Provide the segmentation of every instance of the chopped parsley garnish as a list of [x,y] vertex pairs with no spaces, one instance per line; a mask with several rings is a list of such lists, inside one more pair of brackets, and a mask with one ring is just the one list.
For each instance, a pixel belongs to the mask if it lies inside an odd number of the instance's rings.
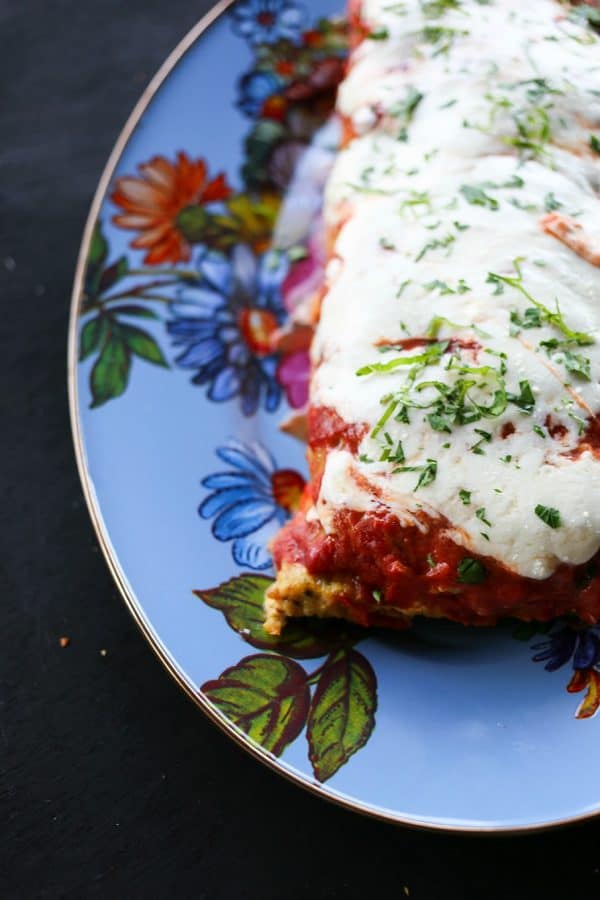
[[507,394],[507,399],[518,407],[527,414],[531,414],[535,405],[535,398],[528,380],[523,380],[519,382],[519,395]]
[[486,443],[490,443],[492,439],[492,434],[481,429],[474,429],[475,433],[480,434],[480,439],[468,449],[477,455],[485,455],[485,451],[483,450],[482,445]]
[[426,283],[422,286],[428,291],[439,290],[441,295],[454,294],[463,294],[471,290],[470,286],[461,277],[456,288],[451,288],[447,283],[437,279],[431,282]]
[[483,186],[471,185],[461,185],[460,192],[464,196],[469,204],[486,207],[496,212],[499,208],[499,202],[493,197],[486,193]]
[[385,27],[381,27],[371,32],[367,35],[368,39],[376,41],[388,40],[389,36],[389,30]]
[[407,472],[420,472],[419,478],[415,486],[414,491],[418,490],[420,487],[424,487],[431,483],[435,480],[437,473],[437,461],[433,459],[428,458],[425,465],[419,466],[411,466],[399,467],[393,470],[393,474]]
[[421,0],[420,4],[424,16],[428,18],[441,18],[447,11],[454,10],[458,10],[461,8],[461,4],[460,0]]
[[512,460],[512,455],[507,455],[505,456],[500,458],[500,461],[506,464],[509,464]]
[[464,557],[459,563],[457,569],[458,581],[465,584],[478,584],[484,581],[487,575],[487,570],[481,561],[468,557]]
[[551,212],[559,209],[563,207],[563,204],[559,201],[558,201],[553,192],[550,192],[545,195],[544,200],[544,207],[547,212]]
[[480,507],[482,508],[477,509],[475,513],[476,517],[486,525],[491,528],[491,522],[487,518],[486,511],[484,507]]
[[559,341],[556,339],[550,339],[545,341],[541,341],[539,346],[544,348],[551,359],[555,362],[564,364],[567,371],[573,374],[578,378],[584,381],[591,381],[591,362],[589,358],[580,353],[577,353],[569,349],[569,341]]
[[432,554],[430,552],[426,557],[427,565],[428,563],[429,568],[433,568],[436,564],[435,560]]
[[[581,346],[593,344],[595,340],[591,335],[573,330],[566,323],[559,307],[558,300],[556,300],[556,311],[551,310],[541,302],[535,299],[525,287],[523,281],[523,277],[520,265],[524,258],[518,258],[512,261],[516,276],[505,276],[492,272],[488,273],[487,282],[496,285],[496,293],[501,293],[504,289],[504,285],[509,285],[522,294],[540,313],[540,322],[552,325],[571,341]],[[531,325],[528,327],[537,327]]]
[[593,134],[589,138],[590,147],[595,153],[600,154],[600,139],[597,135]]
[[533,427],[533,431],[539,436],[543,439],[546,439],[547,436],[542,427],[537,424],[536,423]]
[[[426,243],[419,253],[415,258],[415,262],[419,262],[430,250],[451,248],[456,239],[454,235],[449,234],[441,239],[435,239]],[[448,249],[448,253],[451,251]]]
[[412,86],[409,86],[405,97],[393,105],[388,111],[388,115],[397,118],[403,119],[406,125],[411,121],[415,111],[422,100],[424,95]]
[[382,597],[381,591],[377,589],[373,589],[372,592],[372,596],[375,601],[378,605],[381,601]]
[[453,223],[454,227],[459,231],[464,231],[469,229],[470,225],[463,223],[459,221],[455,220]]
[[424,41],[433,45],[437,45],[432,55],[434,57],[448,53],[457,37],[469,35],[469,31],[434,25],[426,26],[422,29],[422,36]]
[[362,376],[373,373],[383,373],[391,371],[400,366],[413,365],[427,365],[431,362],[438,359],[444,353],[448,346],[448,342],[438,342],[429,346],[421,353],[413,356],[397,357],[384,363],[377,362],[363,366],[356,370],[356,376]]
[[554,529],[558,528],[562,525],[560,514],[557,509],[539,504],[535,506],[535,513],[545,524]]
[[379,244],[382,249],[390,251],[396,249],[396,245],[390,240],[382,235],[379,240]]
[[396,298],[399,298],[407,287],[411,284],[411,279],[406,279],[408,280],[403,281],[399,287],[396,293]]
[[464,489],[459,489],[459,497],[463,505],[470,505],[471,501],[471,492]]

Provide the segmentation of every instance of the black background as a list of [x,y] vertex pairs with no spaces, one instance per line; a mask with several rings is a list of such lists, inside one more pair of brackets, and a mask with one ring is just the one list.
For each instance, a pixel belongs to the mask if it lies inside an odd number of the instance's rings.
[[[421,833],[368,820],[312,797],[259,765],[211,725],[169,678],[137,630],[113,584],[94,538],[76,473],[68,421],[65,354],[69,299],[78,245],[92,194],[106,159],[131,107],[164,57],[208,6],[189,0],[0,0],[0,187],[0,374],[1,452],[0,557],[2,618],[0,739],[2,808],[0,822],[0,898],[277,898],[405,897],[404,885],[414,900],[600,897],[600,822],[521,838],[462,837]],[[593,783],[589,799],[597,799],[598,757],[579,776]],[[66,650],[58,646],[61,634],[72,639]]]

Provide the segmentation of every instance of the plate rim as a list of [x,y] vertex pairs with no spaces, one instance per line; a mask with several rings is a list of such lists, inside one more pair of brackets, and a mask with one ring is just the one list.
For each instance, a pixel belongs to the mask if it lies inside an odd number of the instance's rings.
[[236,744],[274,772],[313,795],[348,810],[391,824],[426,832],[506,836],[544,832],[597,818],[600,814],[600,808],[551,821],[514,825],[427,821],[400,814],[390,809],[376,807],[337,791],[325,788],[292,767],[283,765],[279,760],[240,731],[190,683],[148,619],[121,566],[102,517],[100,506],[88,468],[82,423],[79,416],[79,397],[77,373],[78,354],[77,348],[79,309],[89,248],[95,224],[115,170],[132,135],[158,91],[184,56],[212,25],[224,15],[237,0],[218,0],[207,13],[187,32],[161,64],[139,97],[118,135],[102,171],[87,215],[79,249],[70,301],[67,344],[67,379],[70,423],[73,446],[80,483],[97,540],[109,570],[128,610],[159,662],[193,703]]

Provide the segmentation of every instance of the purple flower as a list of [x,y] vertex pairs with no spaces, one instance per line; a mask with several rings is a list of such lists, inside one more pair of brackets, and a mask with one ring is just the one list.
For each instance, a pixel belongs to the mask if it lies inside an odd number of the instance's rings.
[[276,378],[278,359],[269,340],[285,317],[280,288],[289,266],[286,255],[268,252],[258,260],[246,246],[239,245],[234,248],[230,258],[216,251],[205,251],[197,261],[199,284],[182,287],[171,305],[172,318],[167,323],[168,332],[174,339],[174,344],[182,349],[175,362],[181,367],[194,370],[193,384],[208,385],[207,396],[213,402],[224,402],[239,396],[243,415],[253,416],[261,405],[268,412],[276,411],[283,391]]
[[532,649],[538,651],[533,657],[534,662],[545,662],[545,669],[549,671],[555,671],[572,660],[572,666],[574,670],[584,670],[596,665],[600,662],[600,637],[597,631],[592,627],[581,630],[577,630],[567,625],[563,625],[550,634],[548,639],[532,646]]
[[272,43],[281,39],[296,40],[300,34],[305,20],[305,12],[302,8],[291,3],[280,0],[241,0],[234,6],[231,14],[234,22],[234,30],[251,44]]

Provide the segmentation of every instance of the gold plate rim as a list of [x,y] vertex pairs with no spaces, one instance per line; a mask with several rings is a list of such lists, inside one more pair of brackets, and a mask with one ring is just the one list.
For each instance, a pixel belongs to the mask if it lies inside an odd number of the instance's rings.
[[600,814],[600,809],[549,822],[536,823],[519,826],[454,824],[422,821],[384,809],[379,809],[309,781],[305,775],[285,766],[268,752],[255,744],[237,729],[190,683],[146,617],[121,568],[103,521],[87,464],[82,429],[78,413],[79,403],[76,372],[79,307],[89,247],[95,223],[117,164],[135,129],[157,92],[185,54],[222,15],[234,4],[237,0],[219,0],[180,41],[163,62],[139,98],[117,138],[98,183],[88,214],[78,255],[70,304],[68,331],[67,375],[71,431],[78,472],[89,515],[107,565],[131,615],[159,661],[188,697],[223,731],[237,744],[272,770],[312,794],[344,808],[390,824],[405,826],[420,831],[461,835],[505,836],[537,833],[590,820]]

